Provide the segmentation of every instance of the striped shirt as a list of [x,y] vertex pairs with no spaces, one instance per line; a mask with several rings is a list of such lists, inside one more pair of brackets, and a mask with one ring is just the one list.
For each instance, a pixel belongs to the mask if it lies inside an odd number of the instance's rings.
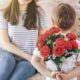
[[[27,30],[24,26],[23,27],[24,23],[25,12],[20,12],[19,23],[17,25],[13,25],[6,21],[4,17],[3,18],[3,13],[5,12],[1,11],[0,12],[0,28],[7,29],[8,31],[9,36],[12,43],[25,52],[32,54],[32,53],[36,46],[37,42],[38,34],[38,30]],[[39,8],[38,11],[39,9],[40,17],[41,27],[48,28],[49,26],[48,27],[49,24],[47,20],[48,20],[45,13],[43,9]]]

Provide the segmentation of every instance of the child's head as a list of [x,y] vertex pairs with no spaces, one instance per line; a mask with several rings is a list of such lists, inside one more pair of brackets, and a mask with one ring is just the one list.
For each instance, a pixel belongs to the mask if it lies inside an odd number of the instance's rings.
[[65,31],[71,29],[75,22],[76,16],[75,9],[74,11],[73,7],[72,7],[68,4],[63,3],[59,4],[56,8],[54,13],[53,11],[53,15],[52,20],[54,24],[55,24],[63,30]]

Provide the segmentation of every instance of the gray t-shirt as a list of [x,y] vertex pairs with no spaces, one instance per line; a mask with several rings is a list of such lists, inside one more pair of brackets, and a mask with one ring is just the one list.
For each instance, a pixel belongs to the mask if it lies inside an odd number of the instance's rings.
[[[23,26],[24,22],[25,12],[21,12],[20,15],[20,19],[18,20],[20,20],[18,24],[19,25],[13,25],[6,21],[4,17],[3,16],[4,12],[2,11],[0,11],[0,28],[3,28],[8,30],[8,32],[11,42],[25,52],[27,52],[31,54],[32,54],[32,53],[36,46],[37,42],[38,34],[38,30],[28,30]],[[40,18],[41,26],[45,28],[46,28],[50,27],[48,26],[49,24],[47,20],[47,18],[45,12],[44,13],[43,9],[40,8],[38,9],[40,14]]]

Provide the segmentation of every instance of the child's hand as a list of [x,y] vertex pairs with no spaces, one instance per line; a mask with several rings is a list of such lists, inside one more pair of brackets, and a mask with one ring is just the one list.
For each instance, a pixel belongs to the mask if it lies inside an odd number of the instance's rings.
[[61,77],[61,80],[69,80],[69,78],[67,74],[65,73],[61,73],[63,72],[57,74],[58,77]]
[[51,72],[51,77],[56,79],[57,80],[62,80],[60,76],[58,76],[56,75],[61,73],[59,72],[53,72],[55,71]]
[[51,76],[52,78],[56,78],[56,76],[57,72],[53,72],[55,71],[51,72]]
[[77,62],[76,65],[79,66],[80,66],[80,62]]
[[56,75],[56,80],[63,80],[60,76]]

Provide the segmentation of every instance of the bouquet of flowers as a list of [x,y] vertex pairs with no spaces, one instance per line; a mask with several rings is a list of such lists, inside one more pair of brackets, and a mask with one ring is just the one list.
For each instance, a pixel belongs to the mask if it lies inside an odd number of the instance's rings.
[[72,55],[80,52],[80,50],[78,46],[78,43],[76,42],[77,36],[75,34],[69,33],[65,34],[65,35],[61,33],[61,30],[59,28],[53,27],[51,28],[45,32],[45,33],[40,35],[38,39],[38,44],[37,45],[39,52],[40,50],[40,55],[43,57],[44,61],[47,61],[51,59],[53,62],[54,60],[54,62],[56,65],[59,72],[61,69],[60,67],[63,62],[68,58],[72,56]]

